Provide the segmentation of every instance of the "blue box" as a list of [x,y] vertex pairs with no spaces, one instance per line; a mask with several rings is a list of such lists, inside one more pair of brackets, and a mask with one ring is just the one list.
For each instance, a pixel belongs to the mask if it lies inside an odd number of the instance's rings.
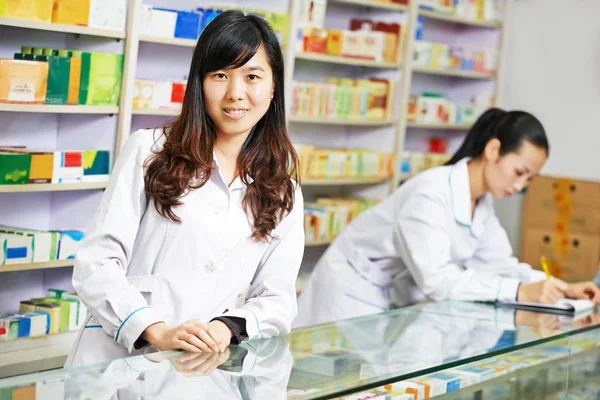
[[177,11],[177,21],[175,31],[175,37],[177,38],[190,39],[197,40],[199,36],[200,20],[201,21],[199,13],[191,12]]

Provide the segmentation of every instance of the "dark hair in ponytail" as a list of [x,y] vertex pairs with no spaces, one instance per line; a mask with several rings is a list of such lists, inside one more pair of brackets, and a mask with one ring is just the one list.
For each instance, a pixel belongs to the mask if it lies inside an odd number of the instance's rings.
[[497,108],[493,108],[488,110],[480,116],[468,133],[464,141],[458,150],[447,163],[446,165],[451,165],[456,163],[466,157],[477,158],[481,156],[488,142],[496,137],[501,143],[500,156],[517,151],[525,141],[529,142],[534,145],[545,150],[549,155],[549,144],[543,127],[539,120],[529,113],[521,111],[512,111],[508,112]]

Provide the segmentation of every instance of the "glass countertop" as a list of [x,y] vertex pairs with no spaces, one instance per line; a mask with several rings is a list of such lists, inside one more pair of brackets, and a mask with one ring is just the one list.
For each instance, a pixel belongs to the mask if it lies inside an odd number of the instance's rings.
[[[172,351],[147,354],[92,366],[51,371],[0,380],[0,399],[10,391],[28,391],[39,395],[29,398],[106,399],[159,399],[166,398],[189,399],[319,399],[332,398],[450,368],[511,351],[537,346],[550,341],[600,328],[600,314],[596,311],[574,317],[497,307],[487,304],[447,301],[422,304],[374,315],[298,329],[287,336],[245,343],[240,346],[232,346],[223,354],[196,354]],[[51,393],[42,398],[38,393]]]

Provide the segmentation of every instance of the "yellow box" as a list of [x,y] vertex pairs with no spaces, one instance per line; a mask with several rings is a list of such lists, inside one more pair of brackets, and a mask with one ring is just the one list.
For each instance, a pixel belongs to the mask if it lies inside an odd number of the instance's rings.
[[55,0],[52,16],[52,22],[57,23],[83,26],[87,26],[90,12],[90,0]]
[[339,30],[329,29],[328,34],[326,48],[326,53],[330,55],[337,56],[341,56],[342,48],[343,31]]
[[0,17],[37,21],[50,23],[52,19],[53,5],[53,0],[0,0]]
[[48,63],[32,61],[20,60],[0,59],[0,103],[27,103],[44,104],[46,95],[48,76]]
[[79,105],[79,99],[80,83],[81,75],[82,59],[75,57],[71,57],[68,94],[67,104],[75,105]]

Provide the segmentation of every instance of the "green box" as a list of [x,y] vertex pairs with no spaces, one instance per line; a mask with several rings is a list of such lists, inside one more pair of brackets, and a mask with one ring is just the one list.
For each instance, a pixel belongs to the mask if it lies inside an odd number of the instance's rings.
[[84,52],[81,54],[82,62],[79,101],[79,105],[118,105],[120,96],[123,67],[123,55],[103,53],[90,53]]
[[29,177],[31,165],[31,154],[7,153],[0,152],[0,185],[5,184],[25,184],[29,183]]
[[52,56],[48,56],[48,64],[49,69],[48,76],[48,81],[45,104],[62,105],[68,104],[67,103],[69,87],[70,69],[70,63],[71,61],[69,57]]

